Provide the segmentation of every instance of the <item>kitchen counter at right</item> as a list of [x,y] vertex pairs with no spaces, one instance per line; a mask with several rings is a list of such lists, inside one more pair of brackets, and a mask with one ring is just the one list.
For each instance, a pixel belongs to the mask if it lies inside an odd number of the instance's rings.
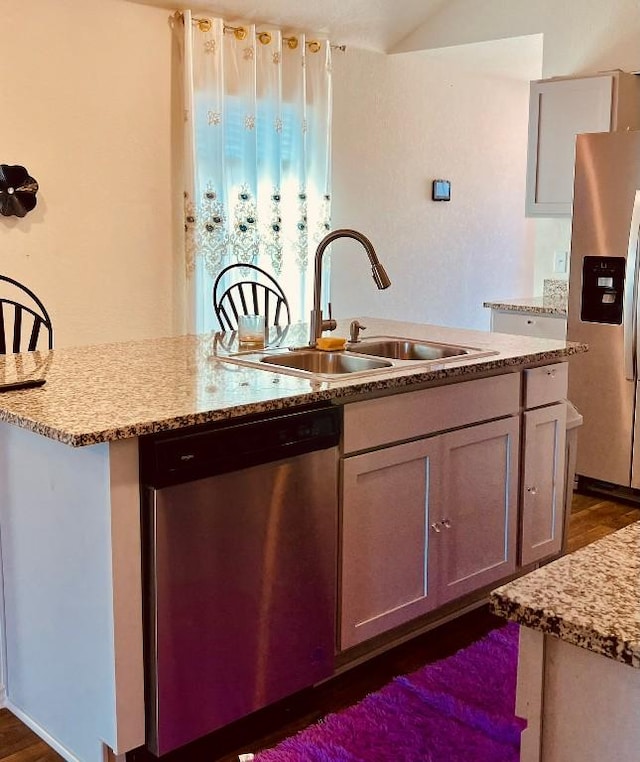
[[520,624],[515,714],[527,722],[520,739],[520,762],[640,762],[640,572],[640,522],[636,522],[596,542],[548,564],[491,592],[491,604],[495,613]]
[[493,591],[489,600],[494,613],[524,626],[640,670],[640,522],[636,522],[604,538],[544,566]]
[[498,311],[551,316],[566,318],[567,314],[568,292],[568,284],[566,280],[554,279],[544,279],[543,295],[529,298],[505,299],[484,302],[483,307]]

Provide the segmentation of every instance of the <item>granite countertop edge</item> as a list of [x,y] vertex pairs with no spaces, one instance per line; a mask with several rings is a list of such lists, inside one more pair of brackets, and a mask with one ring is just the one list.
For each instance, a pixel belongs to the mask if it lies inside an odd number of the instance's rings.
[[73,431],[44,424],[32,419],[0,410],[0,422],[5,422],[73,447],[81,447],[156,433],[258,413],[280,410],[321,401],[339,400],[353,395],[382,390],[415,386],[424,383],[458,377],[471,380],[475,376],[506,367],[517,367],[538,361],[562,359],[583,350],[580,345],[564,350],[553,350],[540,354],[536,353],[515,358],[504,358],[461,367],[445,367],[437,370],[408,372],[392,377],[354,381],[345,386],[343,381],[340,386],[331,387],[332,382],[326,382],[328,388],[318,391],[294,394],[284,399],[256,402],[160,420],[141,421],[137,423],[92,431]]
[[10,423],[31,432],[73,447],[81,447],[185,428],[272,410],[281,410],[330,399],[325,391],[295,395],[289,398],[243,405],[173,417],[163,420],[150,420],[124,426],[119,426],[91,431],[75,431],[56,427],[0,410],[0,422]]
[[544,304],[541,299],[533,298],[528,300],[527,299],[506,301],[484,302],[482,307],[508,312],[532,314],[562,317],[567,318],[567,309],[566,305],[550,303],[551,304]]
[[571,553],[566,554],[524,575],[493,590],[489,597],[490,606],[495,614],[633,668],[640,669],[640,535],[640,520],[610,534]]
[[[438,341],[450,340],[480,346],[499,341],[498,355],[425,367],[397,368],[372,376],[324,381],[230,365],[223,356],[212,359],[209,353],[211,335],[198,335],[54,350],[45,385],[36,389],[7,392],[0,395],[0,422],[7,423],[73,447],[81,447],[167,431],[254,414],[291,408],[324,401],[331,402],[387,390],[401,389],[453,379],[467,380],[498,370],[557,361],[588,350],[584,344],[505,336],[461,329],[378,321],[378,331],[394,329],[399,332],[428,329]],[[376,321],[367,318],[372,332]]]
[[499,589],[490,594],[489,602],[491,610],[498,616],[562,640],[571,644],[634,668],[640,669],[640,644],[632,644],[618,638],[613,634],[599,631],[594,627],[578,626],[543,608],[537,608],[521,603],[506,595],[501,594]]

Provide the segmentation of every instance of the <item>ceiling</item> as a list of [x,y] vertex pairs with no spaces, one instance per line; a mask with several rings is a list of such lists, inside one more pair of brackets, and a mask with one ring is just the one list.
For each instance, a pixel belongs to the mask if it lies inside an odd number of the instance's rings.
[[279,26],[285,29],[327,35],[333,43],[387,52],[439,10],[447,0],[195,0],[191,2],[183,0],[132,0],[143,4],[165,7],[172,10],[186,8],[221,16],[228,21],[249,20]]

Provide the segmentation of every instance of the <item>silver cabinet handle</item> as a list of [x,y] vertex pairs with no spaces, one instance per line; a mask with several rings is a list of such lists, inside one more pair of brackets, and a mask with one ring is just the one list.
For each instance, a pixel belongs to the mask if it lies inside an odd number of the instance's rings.
[[530,486],[532,487],[528,487],[527,490],[530,494],[535,495],[537,494],[537,490],[535,486]]
[[552,378],[555,378],[556,372],[555,370],[548,370],[546,374]]
[[435,522],[431,524],[431,528],[437,533],[440,533],[441,531],[441,526],[439,522]]
[[451,521],[447,518],[442,520],[442,525],[446,528],[448,529],[451,528]]

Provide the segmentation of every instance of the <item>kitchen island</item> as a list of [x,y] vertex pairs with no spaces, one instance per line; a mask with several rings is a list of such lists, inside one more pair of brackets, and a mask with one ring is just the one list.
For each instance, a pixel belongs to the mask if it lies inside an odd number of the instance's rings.
[[[381,468],[405,485],[416,461],[434,463],[432,506],[444,506],[456,487],[471,485],[448,502],[475,506],[475,499],[494,504],[494,537],[468,533],[458,553],[430,551],[438,544],[422,537],[416,552],[429,553],[437,592],[426,588],[412,600],[416,569],[425,577],[426,556],[408,568],[406,548],[396,547],[387,555],[398,563],[375,573],[394,572],[394,590],[382,583],[361,608],[361,566],[352,555],[365,534],[375,547],[395,524],[399,535],[405,522],[398,522],[398,505],[392,500],[380,525],[347,517],[341,529],[348,553],[342,560],[342,650],[387,631],[469,591],[463,580],[476,575],[478,588],[523,572],[540,558],[560,551],[559,522],[547,522],[563,506],[563,423],[567,357],[586,351],[585,345],[362,318],[369,333],[468,345],[487,352],[481,356],[395,367],[369,375],[352,374],[329,380],[251,368],[224,358],[234,347],[235,336],[202,335],[57,350],[40,358],[46,366],[46,384],[42,388],[4,393],[0,396],[0,519],[6,619],[6,684],[9,707],[68,759],[95,762],[145,744],[145,722],[139,462],[139,441],[146,436],[316,405],[337,405],[344,409],[345,428],[341,448],[345,472],[343,506],[359,505],[358,479],[376,467],[370,459],[385,461]],[[424,514],[429,501],[419,491],[402,493],[414,512],[404,531],[433,526],[434,537],[458,538],[455,517]],[[9,356],[0,360],[0,371],[7,380],[24,376],[26,365]],[[550,471],[541,490],[524,486],[536,464]],[[292,326],[285,341],[298,345],[306,342],[307,326]],[[398,595],[406,604],[400,618],[395,603]],[[338,325],[337,334],[347,335],[347,321]],[[486,478],[495,463],[498,477]]]
[[640,522],[631,525],[495,590],[490,599],[494,613],[521,624],[516,713],[529,722],[522,736],[521,762],[599,762],[606,759],[618,762],[636,762],[640,757],[640,535]]

